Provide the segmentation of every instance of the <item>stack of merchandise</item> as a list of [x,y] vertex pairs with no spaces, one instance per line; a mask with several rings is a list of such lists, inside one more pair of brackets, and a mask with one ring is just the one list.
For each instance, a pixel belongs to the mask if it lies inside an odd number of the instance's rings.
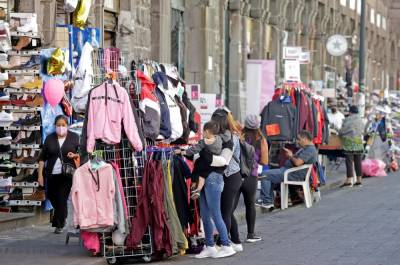
[[0,50],[4,53],[0,53],[0,88],[0,104],[2,108],[0,115],[0,176],[1,174],[0,185],[5,193],[0,194],[0,203],[4,206],[24,206],[41,205],[41,201],[44,200],[43,196],[37,196],[43,192],[37,192],[38,183],[37,178],[38,159],[41,141],[41,121],[40,114],[44,101],[41,94],[42,82],[39,76],[40,68],[40,49],[41,41],[38,35],[38,28],[36,14],[28,13],[10,13],[10,24],[4,22],[0,24]]

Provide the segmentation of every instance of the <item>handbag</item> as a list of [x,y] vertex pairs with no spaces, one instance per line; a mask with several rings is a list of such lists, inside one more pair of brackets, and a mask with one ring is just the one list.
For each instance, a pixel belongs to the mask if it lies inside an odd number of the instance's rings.
[[68,179],[72,179],[73,176],[76,170],[76,167],[72,164],[68,162],[64,162],[63,159],[61,147],[60,148],[60,158],[59,156],[62,166],[62,174],[68,178]]

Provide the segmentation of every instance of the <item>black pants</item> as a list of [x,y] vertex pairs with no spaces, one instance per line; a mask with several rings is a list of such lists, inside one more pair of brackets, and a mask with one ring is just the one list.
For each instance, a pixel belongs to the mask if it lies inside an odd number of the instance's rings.
[[224,176],[224,186],[223,191],[221,195],[221,213],[227,229],[230,233],[231,241],[236,244],[241,243],[238,230],[238,225],[234,215],[235,206],[236,198],[239,193],[240,188],[242,184],[242,177],[240,171],[228,177]]
[[54,209],[54,213],[52,221],[52,226],[58,228],[64,228],[66,219],[68,211],[67,210],[67,203],[68,197],[70,193],[72,185],[72,179],[68,179],[68,178],[61,174],[59,175],[53,175],[48,181],[48,187],[47,196],[51,203]]
[[356,154],[346,154],[346,162],[347,178],[352,178],[353,176],[354,168],[355,170],[357,178],[362,176],[361,161],[362,163],[362,154],[354,153]]
[[[253,176],[244,179],[240,188],[239,192],[236,197],[234,208],[235,209],[236,209],[240,198],[240,194],[243,194],[244,201],[245,205],[246,215],[246,219],[248,235],[254,235],[255,224],[256,218],[256,214],[255,203],[256,199],[257,181],[258,183],[257,177]],[[238,232],[232,230],[232,226],[230,231],[231,235],[237,233],[238,235]]]

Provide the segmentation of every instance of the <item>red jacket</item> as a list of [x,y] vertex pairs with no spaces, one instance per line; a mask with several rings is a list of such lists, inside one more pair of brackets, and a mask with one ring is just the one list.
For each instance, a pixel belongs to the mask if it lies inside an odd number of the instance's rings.
[[134,248],[139,245],[150,224],[152,228],[153,241],[156,252],[166,253],[167,257],[172,255],[172,242],[170,234],[170,229],[167,220],[164,208],[164,196],[162,168],[161,163],[157,161],[148,161],[145,165],[144,174],[142,182],[142,189],[138,201],[135,216],[132,220],[131,231],[127,239],[126,246],[129,248]]

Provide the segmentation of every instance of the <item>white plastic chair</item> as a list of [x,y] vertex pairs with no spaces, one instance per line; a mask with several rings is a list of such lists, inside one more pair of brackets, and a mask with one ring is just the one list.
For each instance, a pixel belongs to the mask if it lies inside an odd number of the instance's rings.
[[[309,181],[311,175],[312,169],[313,164],[306,164],[301,166],[288,169],[284,172],[284,180],[281,184],[281,208],[282,210],[288,208],[288,207],[289,185],[293,185],[302,186],[303,188],[306,207],[309,208],[312,206],[312,198]],[[288,180],[288,177],[290,173],[301,170],[308,169],[306,176],[304,181],[294,181]]]

